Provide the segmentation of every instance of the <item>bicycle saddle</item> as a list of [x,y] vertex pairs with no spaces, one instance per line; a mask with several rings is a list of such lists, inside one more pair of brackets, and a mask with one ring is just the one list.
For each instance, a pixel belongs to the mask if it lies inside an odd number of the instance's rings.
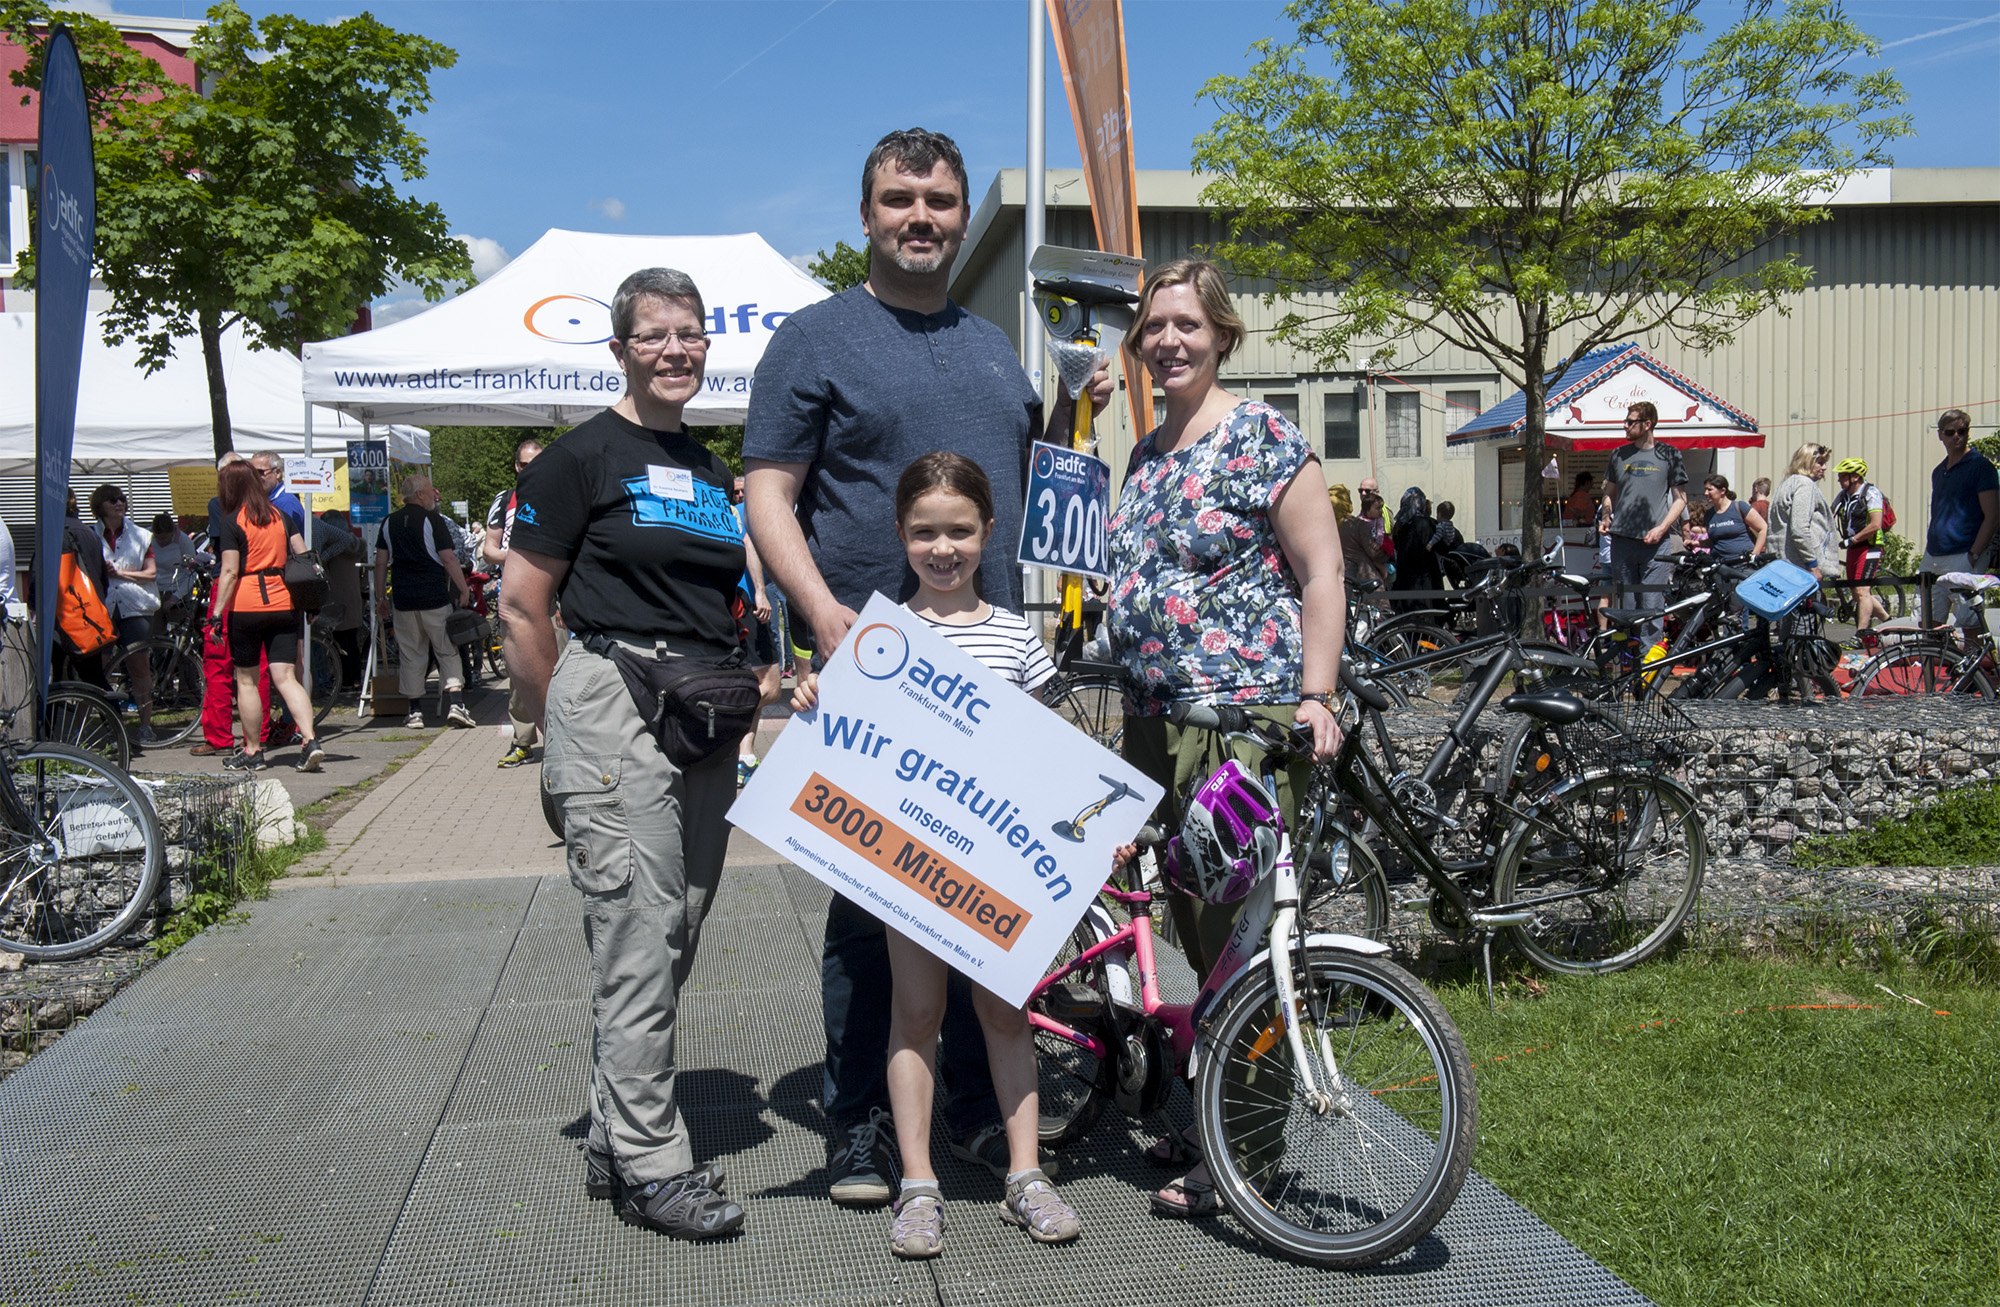
[[1623,627],[1641,624],[1660,616],[1663,610],[1622,607],[1607,607],[1598,611],[1612,624]]
[[1570,725],[1580,720],[1588,711],[1585,702],[1571,694],[1559,691],[1519,692],[1509,695],[1500,702],[1502,710],[1525,713],[1558,726]]

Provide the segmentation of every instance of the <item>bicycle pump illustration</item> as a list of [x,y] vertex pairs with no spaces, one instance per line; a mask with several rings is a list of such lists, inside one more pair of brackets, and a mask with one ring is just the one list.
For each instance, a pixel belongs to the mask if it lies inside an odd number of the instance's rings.
[[1138,792],[1123,782],[1111,777],[1100,774],[1100,780],[1110,786],[1110,790],[1104,797],[1089,804],[1079,811],[1074,818],[1056,822],[1051,828],[1054,834],[1071,842],[1082,843],[1085,838],[1085,829],[1088,822],[1122,799],[1137,796]]
[[[1047,347],[1057,376],[1075,404],[1070,448],[1087,453],[1094,450],[1091,406],[1083,395],[1098,365],[1117,354],[1119,345],[1132,328],[1144,261],[1123,255],[1042,244],[1028,261],[1037,306],[1048,334]],[[1061,617],[1056,642],[1058,652],[1080,643],[1083,626],[1082,578],[1072,571],[1063,573]]]

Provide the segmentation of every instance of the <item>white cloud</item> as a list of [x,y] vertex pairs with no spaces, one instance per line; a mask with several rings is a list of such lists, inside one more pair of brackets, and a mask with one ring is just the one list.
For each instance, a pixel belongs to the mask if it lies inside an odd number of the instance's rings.
[[484,281],[511,261],[512,256],[496,241],[490,238],[462,235],[456,237],[466,246],[471,260],[473,274],[476,280]]
[[588,207],[597,212],[611,222],[623,222],[627,213],[627,207],[623,201],[614,197],[608,197],[603,199],[591,201]]
[[801,271],[811,275],[811,265],[817,260],[818,254],[795,254],[788,257],[788,261]]
[[372,327],[378,329],[414,316],[432,305],[419,294],[412,292],[402,296],[377,301],[371,312]]

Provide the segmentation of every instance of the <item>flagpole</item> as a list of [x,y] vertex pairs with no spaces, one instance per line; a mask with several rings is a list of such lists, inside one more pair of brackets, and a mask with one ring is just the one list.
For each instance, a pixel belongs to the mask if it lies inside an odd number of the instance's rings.
[[[1029,259],[1046,240],[1046,171],[1045,142],[1046,93],[1045,22],[1043,0],[1027,0],[1029,15],[1026,168],[1026,185],[1022,274],[1023,278],[1022,363],[1038,395],[1043,393],[1045,330],[1034,300],[1032,278],[1027,266]],[[1042,601],[1042,574],[1039,569],[1024,569],[1024,597],[1031,602]]]

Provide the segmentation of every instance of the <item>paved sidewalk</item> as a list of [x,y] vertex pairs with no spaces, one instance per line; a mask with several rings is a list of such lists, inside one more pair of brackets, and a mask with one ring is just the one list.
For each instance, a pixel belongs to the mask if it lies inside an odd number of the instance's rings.
[[560,876],[398,884],[310,881],[251,909],[246,923],[210,930],[150,971],[0,1087],[0,1303],[616,1304],[951,1304],[1124,1304],[1637,1305],[1645,1300],[1475,1175],[1443,1222],[1409,1256],[1361,1274],[1326,1272],[1272,1258],[1227,1219],[1189,1223],[1151,1217],[1145,1197],[1161,1176],[1141,1158],[1149,1134],[1113,1110],[1063,1156],[1062,1189],[1084,1218],[1085,1238],[1066,1248],[1039,1248],[997,1217],[998,1182],[934,1145],[951,1214],[944,1257],[929,1264],[898,1263],[886,1248],[887,1214],[841,1210],[825,1199],[819,1092],[818,951],[828,891],[796,868],[743,864],[727,869],[682,1008],[680,1091],[699,1158],[721,1162],[750,1216],[745,1236],[715,1246],[681,1244],[621,1224],[607,1204],[585,1200],[581,1156],[590,1019],[579,897]]

